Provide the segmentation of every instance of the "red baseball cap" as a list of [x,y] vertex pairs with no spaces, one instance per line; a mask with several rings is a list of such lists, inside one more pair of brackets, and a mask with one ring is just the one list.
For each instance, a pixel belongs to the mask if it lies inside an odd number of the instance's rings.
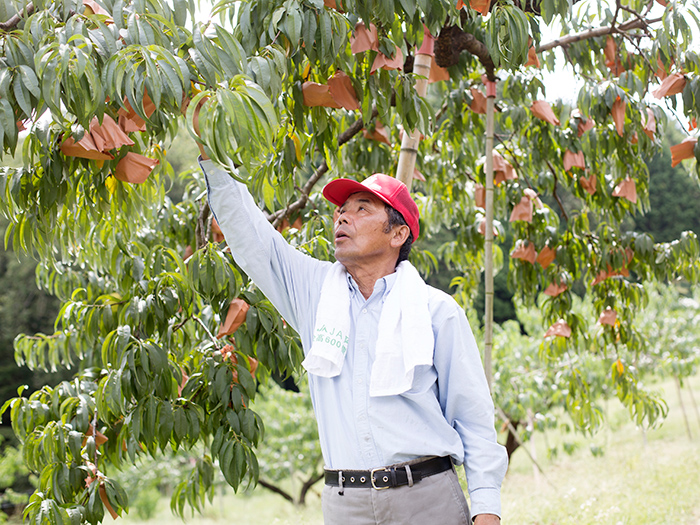
[[403,216],[413,235],[414,240],[418,238],[419,232],[419,209],[411,197],[408,189],[404,183],[393,177],[380,173],[376,173],[366,179],[361,183],[352,179],[342,178],[331,181],[323,188],[323,196],[332,203],[338,206],[342,206],[351,194],[359,192],[370,192],[395,209]]

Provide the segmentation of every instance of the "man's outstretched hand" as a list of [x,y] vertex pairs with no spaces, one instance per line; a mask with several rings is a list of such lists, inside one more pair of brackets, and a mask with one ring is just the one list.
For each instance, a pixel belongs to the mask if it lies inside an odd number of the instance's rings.
[[[197,107],[194,112],[193,121],[193,128],[198,137],[200,135],[199,120],[199,113],[203,105],[206,103],[207,99],[202,99],[199,103]],[[208,160],[209,158],[204,149],[203,145],[200,141],[196,141],[198,148],[199,148],[202,160]],[[182,112],[186,114],[186,105]]]

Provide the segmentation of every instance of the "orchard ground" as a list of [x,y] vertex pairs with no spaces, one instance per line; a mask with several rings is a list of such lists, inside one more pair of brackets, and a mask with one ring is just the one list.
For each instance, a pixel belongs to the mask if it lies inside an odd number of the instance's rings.
[[[612,399],[608,404],[606,425],[591,438],[551,431],[535,434],[535,455],[545,474],[535,473],[532,462],[523,448],[515,452],[503,488],[503,525],[650,525],[657,524],[700,525],[700,422],[692,404],[688,388],[693,388],[695,400],[700,402],[700,374],[686,382],[682,393],[693,438],[689,440],[674,383],[671,379],[658,385],[669,405],[669,415],[663,425],[644,434],[631,423],[625,411]],[[319,482],[309,496],[306,508],[297,508],[260,487],[248,494],[233,495],[232,491],[216,496],[213,504],[206,508],[203,514],[188,518],[185,522],[193,525],[230,524],[257,525],[322,525]],[[182,521],[170,513],[168,498],[162,498],[155,517],[147,521],[140,521],[132,509],[131,516],[116,521],[126,524],[166,525]],[[547,452],[555,446],[558,452],[554,455]]]

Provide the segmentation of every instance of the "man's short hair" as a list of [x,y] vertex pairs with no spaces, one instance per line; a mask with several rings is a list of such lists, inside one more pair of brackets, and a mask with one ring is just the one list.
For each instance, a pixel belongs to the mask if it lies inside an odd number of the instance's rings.
[[[387,225],[384,230],[385,233],[389,233],[395,226],[400,226],[404,225],[408,227],[407,223],[402,214],[392,207],[385,203],[385,208],[387,213],[388,219]],[[409,236],[401,247],[396,263],[396,267],[403,261],[408,259],[414,240],[413,233],[409,230]]]

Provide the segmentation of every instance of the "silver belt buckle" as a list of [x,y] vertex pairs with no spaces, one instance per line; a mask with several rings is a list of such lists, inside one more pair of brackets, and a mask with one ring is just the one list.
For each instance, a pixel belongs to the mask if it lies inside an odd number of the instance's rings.
[[[377,486],[375,482],[375,473],[378,472],[383,471],[388,473],[389,471],[386,467],[382,467],[380,468],[376,468],[372,470],[370,474],[372,487],[377,490],[382,490],[390,488],[390,486],[386,486],[382,487]],[[386,484],[388,481],[388,476],[384,476],[383,480]]]

